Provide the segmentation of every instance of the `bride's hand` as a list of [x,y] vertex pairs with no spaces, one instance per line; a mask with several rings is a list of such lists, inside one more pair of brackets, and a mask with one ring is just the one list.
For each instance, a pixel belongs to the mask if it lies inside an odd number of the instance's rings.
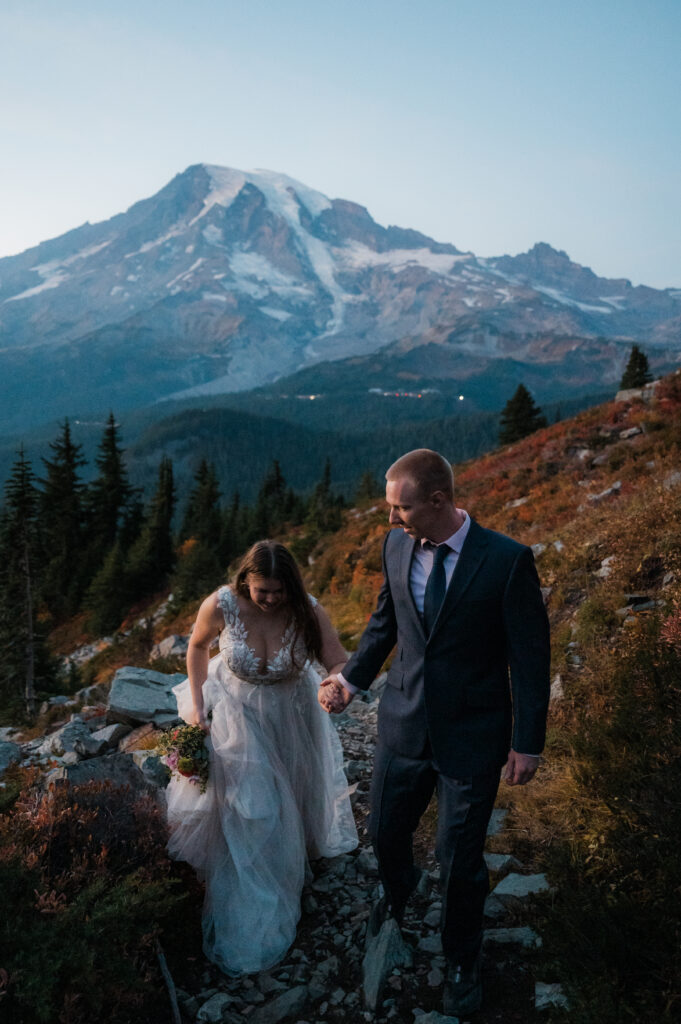
[[199,711],[195,708],[193,708],[187,719],[187,724],[200,726],[204,732],[208,733],[210,729],[210,724],[203,710]]

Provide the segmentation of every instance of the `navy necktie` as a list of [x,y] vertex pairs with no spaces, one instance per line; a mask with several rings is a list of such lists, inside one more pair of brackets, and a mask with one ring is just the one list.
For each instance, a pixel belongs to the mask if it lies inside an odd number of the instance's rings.
[[427,580],[424,597],[423,617],[426,634],[430,634],[436,620],[446,592],[446,575],[444,565],[444,560],[451,550],[447,543],[434,546],[434,556],[432,569]]

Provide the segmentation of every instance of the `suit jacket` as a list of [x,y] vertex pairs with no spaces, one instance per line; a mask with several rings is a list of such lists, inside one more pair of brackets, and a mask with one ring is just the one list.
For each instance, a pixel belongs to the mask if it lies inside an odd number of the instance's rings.
[[398,645],[379,706],[378,725],[379,739],[396,752],[415,759],[421,756],[428,738],[436,762],[443,773],[458,778],[499,768],[505,763],[510,747],[523,754],[539,754],[543,748],[550,687],[549,626],[531,549],[472,521],[437,619],[428,638],[409,586],[410,566],[416,542],[400,528],[389,531],[383,547],[384,582],[376,607],[355,653],[342,671],[347,681],[361,689],[367,689],[394,646]]

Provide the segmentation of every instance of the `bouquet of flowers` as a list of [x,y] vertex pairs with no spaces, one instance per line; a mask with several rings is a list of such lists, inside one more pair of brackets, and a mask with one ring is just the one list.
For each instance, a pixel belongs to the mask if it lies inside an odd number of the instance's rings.
[[173,774],[180,775],[186,778],[192,783],[200,786],[201,793],[205,792],[209,775],[209,754],[205,743],[206,733],[199,725],[186,725],[171,729],[163,734],[158,744],[164,762]]

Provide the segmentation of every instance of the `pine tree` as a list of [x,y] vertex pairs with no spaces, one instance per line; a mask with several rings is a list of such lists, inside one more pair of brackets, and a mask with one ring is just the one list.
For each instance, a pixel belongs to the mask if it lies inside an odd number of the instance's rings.
[[115,542],[126,511],[134,493],[128,481],[127,472],[123,458],[124,452],[119,441],[118,427],[113,412],[111,412],[96,457],[96,464],[99,472],[97,477],[90,486],[88,494],[89,519],[91,532],[103,548],[108,550]]
[[117,540],[107,555],[102,566],[93,579],[85,598],[85,605],[90,613],[89,626],[96,634],[109,634],[118,629],[134,597],[128,583],[126,571],[124,551],[120,540]]
[[219,505],[220,493],[215,466],[203,458],[194,478],[194,484],[185,511],[179,536],[181,541],[193,538],[216,547],[218,545],[221,533],[221,513]]
[[126,564],[127,585],[135,600],[148,596],[161,586],[167,579],[174,565],[174,549],[171,531],[171,525],[175,502],[175,493],[172,462],[168,457],[164,457],[160,463],[157,488],[140,534],[130,549]]
[[203,459],[195,475],[194,484],[185,511],[179,537],[184,542],[180,548],[180,555],[172,582],[173,606],[180,607],[183,603],[209,593],[222,579],[224,572],[222,553],[225,537],[222,513],[219,503],[220,493],[214,465]]
[[641,388],[652,379],[646,354],[640,349],[638,345],[633,345],[631,351],[628,362],[620,383],[620,390],[625,390],[637,388]]
[[331,468],[330,461],[327,457],[325,464],[322,477],[316,486],[309,503],[307,518],[307,522],[319,533],[336,530],[341,526],[341,517],[342,499],[334,497],[331,488]]
[[0,671],[4,689],[10,699],[22,692],[27,713],[32,717],[35,712],[37,682],[46,679],[50,671],[50,660],[36,621],[36,608],[39,585],[39,572],[42,561],[42,547],[39,529],[39,493],[35,485],[35,478],[22,448],[19,452],[5,487],[5,503],[0,522]]
[[41,590],[43,598],[51,615],[59,620],[77,611],[83,588],[82,553],[83,546],[84,486],[79,477],[79,469],[86,464],[82,452],[82,446],[73,442],[69,422],[65,418],[59,438],[49,445],[53,458],[42,458],[46,476],[41,480],[40,513],[45,550],[45,561]]
[[286,482],[281,471],[279,462],[275,459],[265,476],[257,497],[253,514],[253,530],[255,534],[254,540],[267,538],[277,531],[286,521],[290,505],[290,494],[287,490]]
[[499,443],[503,445],[512,443],[548,425],[546,419],[541,410],[535,403],[531,395],[523,384],[519,384],[517,389],[513,396],[506,404],[500,418]]
[[368,470],[360,476],[354,495],[354,500],[358,502],[364,500],[382,496],[382,489],[372,472]]

